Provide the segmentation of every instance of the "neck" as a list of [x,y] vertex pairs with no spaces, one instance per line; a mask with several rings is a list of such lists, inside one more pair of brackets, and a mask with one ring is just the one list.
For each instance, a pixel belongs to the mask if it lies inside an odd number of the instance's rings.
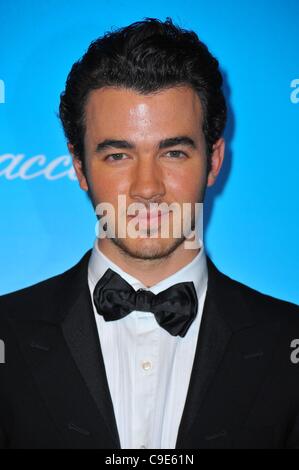
[[178,247],[168,256],[152,260],[147,260],[135,258],[126,253],[108,240],[107,239],[98,240],[98,247],[103,254],[124,271],[137,279],[149,288],[175,273],[188,264],[196,257],[200,250],[201,249],[184,249],[184,242]]

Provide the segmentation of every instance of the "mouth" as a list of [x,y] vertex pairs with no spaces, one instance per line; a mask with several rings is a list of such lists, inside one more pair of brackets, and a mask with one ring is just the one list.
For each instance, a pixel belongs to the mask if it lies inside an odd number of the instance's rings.
[[158,221],[160,222],[162,218],[166,217],[169,213],[169,212],[154,211],[147,211],[149,212],[143,213],[143,212],[140,214],[132,216],[131,215],[127,217],[130,219],[136,218],[136,221],[145,222]]

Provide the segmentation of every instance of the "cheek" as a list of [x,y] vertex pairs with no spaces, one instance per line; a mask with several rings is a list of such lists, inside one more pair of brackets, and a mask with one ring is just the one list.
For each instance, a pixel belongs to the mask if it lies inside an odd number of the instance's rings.
[[89,187],[98,202],[113,202],[117,200],[118,194],[128,194],[128,183],[129,179],[124,177],[124,174],[120,172],[108,172],[101,168],[90,167],[88,174],[88,181]]
[[166,181],[166,186],[168,194],[171,199],[184,202],[193,201],[197,201],[201,194],[206,183],[205,174],[198,168],[192,170],[194,171],[181,171],[176,174],[168,174]]

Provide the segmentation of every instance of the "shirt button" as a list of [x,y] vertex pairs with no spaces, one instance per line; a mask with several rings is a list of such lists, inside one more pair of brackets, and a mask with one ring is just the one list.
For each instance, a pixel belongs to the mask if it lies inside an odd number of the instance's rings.
[[148,371],[152,369],[152,363],[150,361],[146,361],[142,363],[142,366],[143,370]]

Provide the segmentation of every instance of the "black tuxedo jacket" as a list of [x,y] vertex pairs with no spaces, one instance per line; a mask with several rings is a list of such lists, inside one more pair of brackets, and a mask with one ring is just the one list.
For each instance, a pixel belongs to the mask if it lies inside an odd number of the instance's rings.
[[[90,250],[76,266],[62,274],[20,291],[0,297],[0,337],[5,343],[5,364],[0,364],[0,448],[26,449],[120,449],[120,443],[88,286],[87,272]],[[299,307],[260,293],[226,276],[208,259],[208,287],[190,384],[176,444],[176,449],[229,448],[299,448],[299,365],[291,361],[291,342],[299,337]]]

